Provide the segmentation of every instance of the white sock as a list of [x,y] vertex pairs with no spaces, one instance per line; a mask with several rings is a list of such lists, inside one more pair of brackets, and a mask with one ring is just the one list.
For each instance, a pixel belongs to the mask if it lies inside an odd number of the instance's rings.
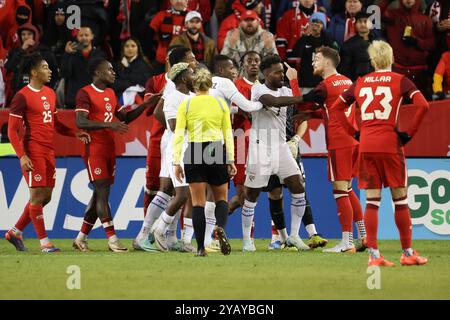
[[114,242],[112,241],[117,241],[118,239],[117,235],[114,235],[110,237],[109,236],[108,241]]
[[362,238],[366,237],[366,232],[364,222],[363,220],[359,220],[361,221],[356,221],[355,223],[357,227],[357,229],[358,239],[362,239]]
[[284,243],[288,238],[288,236],[287,229],[285,228],[281,230],[278,230],[279,235],[280,235],[281,242]]
[[172,242],[177,242],[177,238],[176,233],[181,213],[181,209],[179,209],[177,213],[176,213],[172,222],[169,226],[167,230],[167,238],[169,242],[174,243]]
[[305,210],[306,206],[305,193],[300,193],[302,194],[291,194],[291,226],[290,235],[293,236],[298,236],[301,223]]
[[310,224],[305,227],[305,228],[310,238],[311,236],[312,238],[312,236],[317,234],[317,232],[314,224]]
[[87,235],[80,231],[77,236],[77,240],[84,241],[86,241],[88,236],[89,235]]
[[46,238],[40,239],[40,245],[43,246],[50,244],[50,241],[48,237],[44,237]]
[[159,191],[158,192],[148,207],[146,216],[143,223],[141,230],[138,236],[138,239],[142,239],[147,237],[151,230],[151,228],[155,222],[159,217],[164,210],[166,209],[171,197],[163,192]]
[[411,248],[406,248],[408,249],[404,249],[403,252],[406,256],[413,256],[414,254],[414,250]]
[[380,257],[380,253],[378,249],[370,248],[368,250],[371,257],[372,255],[372,258],[378,259]]
[[16,235],[20,237],[21,235],[22,237],[23,232],[17,228],[16,227],[12,227],[10,230]]
[[210,245],[212,240],[211,235],[214,229],[216,223],[215,212],[215,208],[216,206],[214,202],[211,202],[207,201],[205,205],[205,214],[206,224],[205,231],[204,246],[206,247]]
[[173,221],[175,217],[176,216],[169,216],[164,210],[157,222],[157,225],[155,229],[155,232],[157,232],[160,234],[166,234],[166,232],[170,225]]
[[351,232],[342,232],[342,240],[347,247],[352,247],[354,245],[353,242],[353,233]]
[[182,238],[184,243],[191,243],[194,231],[193,226],[192,218],[188,218],[184,217],[183,220],[184,229],[183,232],[183,236]]
[[257,203],[255,202],[251,202],[247,200],[245,200],[243,205],[242,208],[242,222],[243,240],[250,240],[252,223],[253,223],[254,215],[255,208]]

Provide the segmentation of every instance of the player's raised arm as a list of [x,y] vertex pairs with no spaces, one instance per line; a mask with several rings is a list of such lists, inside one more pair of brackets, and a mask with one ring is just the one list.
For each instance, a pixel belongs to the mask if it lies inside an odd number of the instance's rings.
[[133,110],[126,112],[125,110],[121,109],[118,110],[115,115],[119,120],[124,122],[127,124],[133,121],[139,117],[143,112],[145,110],[148,108],[153,108],[153,110],[158,103],[162,95],[161,93],[157,93],[159,94],[154,94],[150,96],[141,104],[136,108]]

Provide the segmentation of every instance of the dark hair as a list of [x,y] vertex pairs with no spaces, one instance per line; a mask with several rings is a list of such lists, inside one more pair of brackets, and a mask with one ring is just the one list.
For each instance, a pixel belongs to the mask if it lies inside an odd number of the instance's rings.
[[219,65],[226,61],[231,61],[235,66],[235,61],[231,58],[225,55],[217,55],[213,57],[210,68],[211,72],[215,73],[218,71]]
[[22,75],[31,75],[31,71],[39,65],[45,59],[38,53],[31,53],[33,54],[26,55],[22,57],[21,62],[19,68],[19,73]]
[[250,54],[255,54],[259,56],[261,60],[262,58],[262,57],[260,53],[256,51],[252,50],[248,51],[246,51],[243,56],[242,56],[240,60],[240,64],[242,65],[244,61],[246,56]]
[[97,58],[90,61],[89,60],[88,68],[88,72],[91,77],[94,77],[95,73],[95,72],[101,64],[108,62],[109,61],[104,58]]
[[273,54],[275,55],[268,55],[263,58],[260,65],[260,70],[263,72],[270,67],[275,64],[282,63],[282,60],[279,55]]
[[324,46],[322,46],[316,49],[316,53],[321,53],[324,57],[329,59],[333,61],[334,66],[336,67],[339,65],[340,61],[340,57],[338,51],[330,47]]
[[192,51],[191,49],[184,47],[175,47],[170,51],[169,58],[169,62],[170,66],[172,66],[182,61],[188,53]]
[[[121,47],[121,56],[120,60],[121,62],[124,57],[124,51],[125,45],[128,41],[132,40],[131,41],[135,42],[136,45],[138,49],[137,56],[141,58],[149,65],[150,65],[149,61],[148,60],[143,53],[142,47],[139,40],[138,39],[133,37],[129,37],[122,42]],[[120,66],[122,66],[123,68],[123,66],[120,62]]]

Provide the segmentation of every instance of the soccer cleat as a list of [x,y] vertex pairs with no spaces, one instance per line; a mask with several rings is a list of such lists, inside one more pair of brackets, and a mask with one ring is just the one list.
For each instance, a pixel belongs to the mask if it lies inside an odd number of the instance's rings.
[[[180,248],[179,252],[195,252],[195,248],[193,247],[191,243],[188,243],[182,242]],[[206,252],[206,247],[205,250]]]
[[207,254],[205,248],[198,250],[195,254],[194,256],[197,257],[207,257]]
[[[175,242],[167,243],[169,251],[180,251],[181,249],[181,241],[176,240],[178,241]],[[166,242],[168,242],[167,240]]]
[[214,246],[213,247],[211,243],[210,245],[205,247],[205,251],[208,253],[213,253],[220,252],[220,246],[218,247]]
[[331,248],[325,249],[321,252],[330,253],[356,253],[356,250],[354,245],[351,245],[349,246],[342,241],[335,246]]
[[27,251],[27,250],[24,245],[22,236],[17,236],[13,231],[9,230],[9,231],[5,233],[5,239],[9,242],[15,247],[17,251]]
[[320,235],[316,234],[312,236],[308,239],[307,245],[312,249],[319,247],[324,247],[328,244],[328,240],[321,237]]
[[159,250],[155,246],[151,241],[150,233],[147,237],[137,242],[137,247],[138,245],[140,249],[138,250],[143,250],[149,252],[155,252]]
[[400,260],[401,265],[404,266],[419,265],[423,265],[427,263],[428,261],[428,259],[424,257],[419,256],[419,254],[414,250],[412,256],[408,256],[404,254],[406,253],[402,253]]
[[153,237],[155,241],[154,244],[157,248],[159,250],[162,252],[168,252],[169,250],[166,239],[165,235],[161,233],[159,233],[155,230],[154,234],[153,232]]
[[277,240],[278,241],[274,241],[269,244],[268,249],[269,250],[281,250],[282,246],[282,245],[281,241]]
[[305,244],[302,240],[298,235],[293,235],[295,236],[289,236],[287,240],[286,239],[286,244],[288,247],[292,247],[293,246],[297,248],[297,250],[310,250],[311,248]]
[[355,238],[354,243],[356,250],[356,252],[364,252],[367,248],[367,242],[366,237],[361,238],[363,239],[356,239]]
[[229,242],[225,233],[225,231],[222,227],[216,226],[215,229],[220,245],[220,249],[223,255],[229,255],[231,252],[231,246]]
[[122,244],[118,238],[114,239],[116,240],[112,240],[110,239],[112,238],[108,239],[108,246],[110,251],[118,253],[123,253],[128,252],[128,248],[127,248]]
[[242,251],[245,252],[255,252],[256,250],[256,248],[253,241],[250,239],[248,240],[243,240],[243,247]]
[[387,260],[382,256],[381,255],[377,258],[372,257],[372,255],[369,255],[368,266],[382,266],[391,267],[395,267],[395,264]]
[[79,251],[82,252],[88,252],[92,251],[88,248],[88,245],[87,240],[81,240],[77,238],[73,241],[73,245],[72,245],[74,249]]
[[41,245],[41,252],[46,253],[57,253],[62,251],[60,249],[55,247],[52,243],[48,243],[47,245]]
[[145,241],[146,239],[141,240],[137,240],[137,238],[132,241],[132,248],[136,251],[143,251],[143,250],[139,243],[142,241]]

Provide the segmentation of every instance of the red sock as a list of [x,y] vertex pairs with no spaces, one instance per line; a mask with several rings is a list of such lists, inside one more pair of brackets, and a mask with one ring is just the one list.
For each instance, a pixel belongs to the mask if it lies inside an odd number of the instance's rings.
[[16,222],[15,227],[17,229],[23,232],[26,227],[31,221],[31,219],[29,209],[30,203],[28,202],[24,209],[24,210],[18,221]]
[[272,221],[271,231],[272,229],[272,235],[276,235],[275,236],[279,235],[274,223]]
[[101,220],[103,227],[108,238],[112,237],[112,236],[116,235],[112,219],[108,217],[109,218],[101,219]]
[[378,218],[378,211],[381,199],[382,198],[367,198],[367,203],[364,215],[364,223],[366,227],[367,239],[367,244],[369,248],[378,249],[377,240]]
[[394,199],[395,209],[395,222],[399,231],[401,244],[403,250],[406,249],[411,248],[412,244],[411,245],[412,239],[412,232],[411,228],[412,228],[411,220],[408,206],[407,201],[407,196],[399,199]]
[[89,234],[95,224],[97,217],[89,216],[85,216],[83,222],[82,226],[80,231],[84,234],[87,235]]
[[352,232],[353,222],[353,212],[349,196],[347,191],[333,190],[333,194],[336,201],[339,220],[342,228],[342,232]]
[[349,189],[349,197],[353,211],[353,220],[354,222],[363,220],[363,213],[361,204],[359,199],[356,195],[352,189]]
[[30,219],[31,217],[32,222],[38,238],[40,240],[47,237],[47,235],[45,229],[44,218],[43,213],[43,209],[42,205],[34,205],[30,204],[29,207]]

